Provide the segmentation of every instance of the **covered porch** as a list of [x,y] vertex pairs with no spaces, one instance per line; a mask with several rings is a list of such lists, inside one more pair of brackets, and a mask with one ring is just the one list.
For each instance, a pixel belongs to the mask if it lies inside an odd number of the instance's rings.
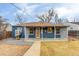
[[60,27],[54,26],[52,27],[24,27],[25,29],[24,28],[25,34],[25,38],[31,38],[44,39],[48,38],[51,39],[60,39],[67,38],[68,34],[67,32],[67,28],[65,27]]

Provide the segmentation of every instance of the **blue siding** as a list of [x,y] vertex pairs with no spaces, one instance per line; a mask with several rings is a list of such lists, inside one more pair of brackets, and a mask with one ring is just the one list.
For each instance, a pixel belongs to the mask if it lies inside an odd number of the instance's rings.
[[22,28],[22,32],[19,37],[22,38],[24,38],[25,37],[24,32],[24,27],[18,26],[13,26],[12,29],[12,37],[16,38],[15,37],[15,30],[18,28]]

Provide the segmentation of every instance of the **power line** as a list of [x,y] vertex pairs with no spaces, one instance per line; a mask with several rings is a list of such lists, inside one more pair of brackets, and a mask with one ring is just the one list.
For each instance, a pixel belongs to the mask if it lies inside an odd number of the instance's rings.
[[16,4],[11,3],[10,4],[12,5],[18,9],[21,10],[23,10],[15,5]]
[[[22,11],[22,9],[18,7],[13,3],[10,3],[11,5],[15,7],[19,10],[20,10],[24,13],[25,11],[25,9]],[[29,16],[32,18],[33,18],[31,15],[27,14]]]

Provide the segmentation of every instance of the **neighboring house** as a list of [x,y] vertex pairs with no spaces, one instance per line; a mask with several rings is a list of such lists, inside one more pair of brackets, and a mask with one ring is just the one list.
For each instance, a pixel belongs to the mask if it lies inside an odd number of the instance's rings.
[[69,26],[68,29],[68,36],[70,37],[79,38],[79,22],[69,22],[71,23],[67,23],[65,24]]
[[9,23],[6,29],[6,36],[7,38],[12,37],[12,25],[10,24]]
[[6,31],[10,31],[11,33],[12,29],[12,25],[10,24],[9,23],[6,29]]
[[11,24],[8,24],[6,28],[4,27],[6,24],[0,28],[4,31],[1,31],[0,35],[0,39],[4,39],[12,37],[12,33],[11,35],[12,31],[12,27]]
[[4,34],[4,38],[8,38],[12,37],[12,33],[11,35],[12,31],[12,25],[10,24],[8,24],[5,30]]
[[41,38],[39,39],[44,38],[52,38],[55,39],[53,38],[57,39],[55,38],[63,39],[67,39],[68,37],[68,32],[67,28],[68,26],[61,24],[55,24],[44,22],[32,22],[28,23],[22,23],[15,26],[12,26],[12,36],[15,38],[18,34],[20,38]]

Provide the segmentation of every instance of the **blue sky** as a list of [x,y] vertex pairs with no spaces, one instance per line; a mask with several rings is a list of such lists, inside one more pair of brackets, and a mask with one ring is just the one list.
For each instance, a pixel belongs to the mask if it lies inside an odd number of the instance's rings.
[[[41,14],[47,11],[52,8],[58,13],[59,18],[66,18],[70,21],[74,21],[73,20],[74,17],[79,18],[79,4],[75,4],[69,3],[71,4],[67,3],[30,3],[22,4],[24,3],[20,4],[22,3],[14,4],[22,10],[20,10],[18,9],[12,5],[8,3],[3,3],[1,4],[0,5],[0,16],[2,16],[7,19],[8,19],[7,23],[8,22],[12,24],[16,24],[16,14],[19,14],[24,16],[22,17],[26,20],[23,22],[32,22],[39,21],[36,17],[36,16]],[[22,12],[25,11],[25,13]]]

